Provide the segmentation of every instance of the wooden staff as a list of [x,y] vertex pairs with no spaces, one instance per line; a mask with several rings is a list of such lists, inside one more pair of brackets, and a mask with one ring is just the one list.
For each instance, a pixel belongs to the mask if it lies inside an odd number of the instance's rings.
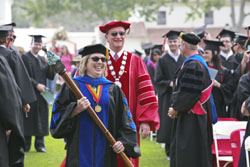
[[[78,99],[80,99],[83,97],[84,97],[82,93],[77,86],[73,80],[69,76],[66,72],[64,64],[59,60],[58,60],[55,65],[55,71],[61,75],[64,80],[69,87]],[[108,130],[104,125],[95,112],[90,105],[86,110],[96,124],[100,129],[105,136],[106,138],[112,146],[116,143],[116,141]],[[119,153],[119,154],[122,160],[123,160],[127,167],[134,167],[130,160],[129,159],[124,152]],[[41,49],[47,53],[47,49],[44,47]]]

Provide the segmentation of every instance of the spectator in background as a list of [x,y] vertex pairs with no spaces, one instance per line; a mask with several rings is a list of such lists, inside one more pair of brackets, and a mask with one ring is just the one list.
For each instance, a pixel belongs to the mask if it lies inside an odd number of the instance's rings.
[[73,55],[69,52],[68,47],[66,45],[62,45],[61,49],[60,53],[61,51],[61,60],[62,62],[65,66],[67,72],[70,73],[72,72],[71,64],[72,58],[73,60]]
[[148,72],[150,76],[156,95],[157,93],[157,83],[154,78],[156,69],[156,64],[158,61],[162,53],[161,50],[162,45],[155,45],[152,49],[150,56],[150,60],[148,62],[147,66]]
[[79,68],[80,62],[82,58],[81,55],[79,55],[75,56],[72,60],[72,64],[75,66],[71,76],[73,77],[71,78],[77,77],[79,74]]

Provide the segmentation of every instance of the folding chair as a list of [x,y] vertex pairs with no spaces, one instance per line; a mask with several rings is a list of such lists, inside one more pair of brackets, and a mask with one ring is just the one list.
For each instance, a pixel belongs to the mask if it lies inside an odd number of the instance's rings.
[[247,167],[249,167],[249,158],[250,144],[250,136],[248,136],[245,140],[245,151],[246,157]]
[[220,167],[220,161],[222,161],[226,162],[224,166],[225,167],[229,164],[233,162],[232,152],[231,148],[230,135],[234,130],[241,129],[245,129],[246,127],[246,121],[219,121],[213,126],[214,142],[214,150],[216,157],[216,159],[217,167]]
[[242,144],[244,140],[245,132],[247,130],[243,129],[238,129],[240,130],[236,130],[232,132],[230,136],[231,146],[233,161],[233,165],[234,167],[238,167],[238,163],[240,155],[241,149]]

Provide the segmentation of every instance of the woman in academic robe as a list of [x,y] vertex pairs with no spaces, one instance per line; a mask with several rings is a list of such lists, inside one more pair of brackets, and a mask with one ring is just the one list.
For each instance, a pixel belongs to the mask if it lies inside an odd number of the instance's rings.
[[[119,157],[118,153],[124,151],[127,156],[135,158],[140,156],[140,150],[137,143],[137,135],[136,128],[131,115],[125,96],[119,87],[112,82],[104,78],[107,69],[106,48],[101,44],[86,46],[80,53],[83,57],[80,64],[79,70],[80,76],[73,78],[76,84],[84,96],[78,101],[67,85],[63,85],[61,90],[57,96],[53,107],[51,125],[50,127],[52,136],[56,138],[65,138],[67,142],[67,149],[66,166],[85,167],[95,166],[98,167],[117,167],[117,157]],[[110,144],[86,111],[85,110],[90,106],[93,108],[100,119],[116,140],[117,142],[111,148]]]
[[227,111],[226,110],[226,106],[231,103],[232,98],[233,94],[233,90],[234,86],[233,81],[233,77],[229,70],[223,67],[221,64],[220,56],[219,55],[220,51],[219,46],[223,46],[223,43],[219,41],[209,40],[204,40],[204,41],[206,45],[204,49],[204,56],[203,54],[204,59],[208,65],[209,69],[210,67],[210,72],[212,75],[216,73],[215,78],[211,78],[213,79],[213,87],[212,92],[217,113],[218,117],[223,118],[228,117]]

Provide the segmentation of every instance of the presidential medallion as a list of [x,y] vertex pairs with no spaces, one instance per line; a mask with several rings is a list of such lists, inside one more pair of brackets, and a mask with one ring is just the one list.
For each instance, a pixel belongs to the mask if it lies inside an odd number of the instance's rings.
[[101,112],[102,109],[100,105],[96,105],[95,108],[96,113],[97,112]]

